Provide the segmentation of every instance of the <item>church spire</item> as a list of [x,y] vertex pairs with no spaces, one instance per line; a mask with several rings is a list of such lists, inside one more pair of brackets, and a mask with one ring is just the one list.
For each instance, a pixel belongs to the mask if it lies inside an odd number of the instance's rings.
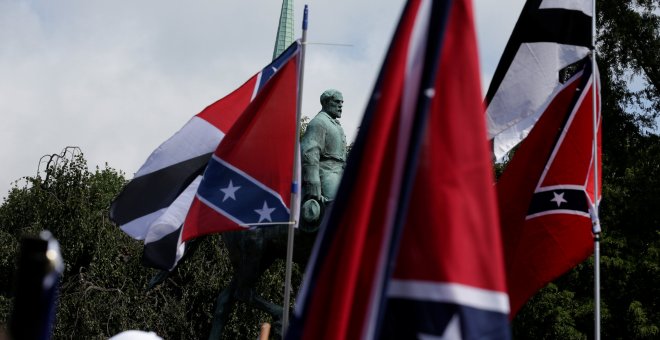
[[280,17],[279,23],[273,55],[273,59],[277,58],[293,41],[293,0],[283,0]]

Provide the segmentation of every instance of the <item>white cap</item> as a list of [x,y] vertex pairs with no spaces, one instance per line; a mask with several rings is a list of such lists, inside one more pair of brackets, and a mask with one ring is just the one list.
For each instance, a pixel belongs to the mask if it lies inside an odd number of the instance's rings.
[[119,333],[108,340],[164,340],[153,332],[147,332],[136,330],[130,330]]

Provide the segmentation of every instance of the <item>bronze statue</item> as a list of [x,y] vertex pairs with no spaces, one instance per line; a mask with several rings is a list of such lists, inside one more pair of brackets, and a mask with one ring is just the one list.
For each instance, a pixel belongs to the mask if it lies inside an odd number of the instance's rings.
[[303,200],[302,215],[303,221],[314,226],[318,224],[325,206],[330,204],[334,200],[345,165],[347,145],[345,133],[338,120],[341,116],[343,105],[343,96],[339,91],[332,89],[324,91],[320,98],[322,109],[309,123],[301,141],[302,185]]
[[[282,225],[249,230],[230,232],[221,235],[227,248],[234,272],[231,282],[217,297],[211,332],[209,339],[220,339],[223,329],[227,322],[234,302],[240,301],[269,313],[274,318],[273,329],[275,338],[281,337],[281,321],[283,310],[282,306],[268,301],[256,293],[255,289],[257,282],[264,272],[278,259],[286,259],[286,251],[288,226]],[[318,225],[323,208],[334,200],[346,161],[346,140],[344,132],[337,119],[342,115],[343,98],[340,92],[335,90],[327,90],[321,96],[322,109],[308,125],[301,142],[303,189],[303,199],[308,207],[302,211],[304,221],[306,210],[310,224]],[[298,228],[295,233],[294,262],[304,267],[308,261],[316,236],[316,228]],[[169,272],[163,271],[151,280],[150,288],[163,282]],[[194,249],[194,243],[188,247]]]
[[[273,263],[277,258],[286,259],[287,226],[276,226],[223,234],[222,236],[229,253],[230,259],[234,268],[234,275],[229,286],[218,296],[211,338],[219,338],[228,317],[233,300],[239,300],[265,311],[274,318],[274,329],[276,338],[281,330],[281,320],[283,308],[279,305],[267,301],[255,292],[255,287],[259,278]],[[337,119],[341,117],[343,104],[343,96],[338,90],[325,90],[320,98],[322,109],[309,123],[301,141],[303,198],[304,202],[316,202],[321,208],[313,222],[318,224],[323,207],[334,200],[346,161],[346,138],[344,132]],[[294,261],[303,267],[307,263],[316,237],[316,228],[311,229],[299,228],[295,234]],[[305,208],[301,217],[305,218]]]

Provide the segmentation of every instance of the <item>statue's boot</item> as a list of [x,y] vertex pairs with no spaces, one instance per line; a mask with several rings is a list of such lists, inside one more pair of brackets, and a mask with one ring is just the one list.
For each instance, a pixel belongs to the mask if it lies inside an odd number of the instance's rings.
[[222,292],[217,296],[216,305],[212,322],[212,328],[209,336],[209,340],[217,340],[221,339],[222,333],[227,323],[229,315],[230,315],[235,301],[234,295],[236,291],[236,285],[233,279],[229,286],[222,290]]
[[150,290],[153,289],[162,283],[166,280],[170,273],[170,272],[166,270],[162,270],[152,277],[152,278],[149,282],[146,290]]
[[238,300],[243,302],[250,306],[261,310],[269,314],[273,319],[271,330],[272,338],[275,339],[281,339],[282,314],[283,310],[282,306],[278,305],[267,300],[257,294],[253,288],[241,287],[237,287],[234,297]]
[[259,295],[255,294],[254,296],[254,306],[266,312],[272,316],[273,320],[272,327],[271,326],[272,334],[272,338],[277,340],[282,338],[282,327],[283,307],[266,300]]

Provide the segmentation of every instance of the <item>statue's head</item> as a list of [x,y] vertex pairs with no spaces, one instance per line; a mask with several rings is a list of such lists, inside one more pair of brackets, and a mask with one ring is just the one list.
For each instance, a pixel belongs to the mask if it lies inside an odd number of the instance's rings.
[[334,89],[330,89],[325,91],[321,94],[320,101],[322,106],[322,110],[330,115],[335,118],[340,118],[342,113],[343,102],[343,98],[342,93]]

